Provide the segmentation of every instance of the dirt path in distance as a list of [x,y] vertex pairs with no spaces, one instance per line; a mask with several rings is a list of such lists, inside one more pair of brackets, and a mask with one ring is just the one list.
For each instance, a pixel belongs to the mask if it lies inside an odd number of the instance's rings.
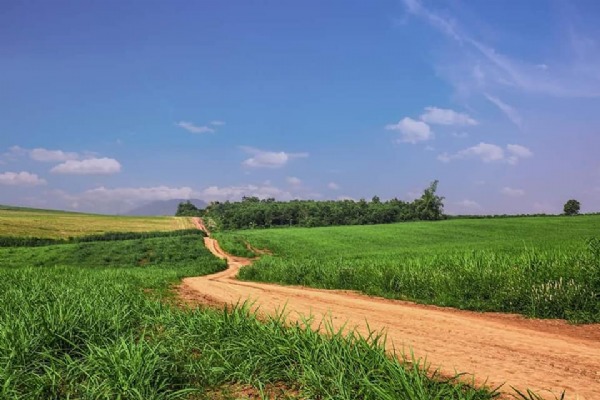
[[[274,313],[286,306],[290,320],[299,320],[303,316],[314,315],[317,324],[323,317],[330,318],[336,328],[344,326],[355,327],[361,333],[367,333],[366,320],[372,330],[386,330],[389,349],[404,350],[408,355],[412,349],[416,357],[426,357],[431,366],[450,376],[458,372],[474,373],[475,384],[495,387],[503,384],[503,392],[512,393],[511,386],[523,391],[529,388],[550,399],[566,389],[567,399],[600,400],[600,324],[574,326],[560,320],[534,320],[515,315],[496,313],[480,313],[378,298],[347,291],[327,290],[239,281],[236,277],[240,267],[251,264],[252,260],[226,254],[215,239],[204,237],[205,245],[216,256],[228,261],[229,269],[212,275],[184,279],[180,288],[181,296],[213,304],[232,304],[249,299],[264,313]],[[194,219],[194,224],[200,229],[207,231],[200,219]]]

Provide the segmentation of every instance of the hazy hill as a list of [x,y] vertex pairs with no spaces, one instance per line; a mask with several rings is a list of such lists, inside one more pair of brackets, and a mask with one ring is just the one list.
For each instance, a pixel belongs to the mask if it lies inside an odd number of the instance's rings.
[[[189,200],[184,199],[172,199],[170,200],[155,201],[135,208],[125,213],[124,215],[139,216],[174,216],[177,210],[178,204]],[[204,201],[199,199],[190,199],[189,201],[198,208],[205,208],[208,204]]]

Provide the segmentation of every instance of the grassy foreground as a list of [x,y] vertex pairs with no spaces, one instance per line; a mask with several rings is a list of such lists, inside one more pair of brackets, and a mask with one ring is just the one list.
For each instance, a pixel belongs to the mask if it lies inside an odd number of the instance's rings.
[[264,398],[341,399],[491,399],[495,395],[488,390],[471,388],[455,381],[432,376],[424,372],[421,364],[405,365],[385,352],[382,336],[375,335],[367,340],[357,336],[345,336],[332,330],[326,337],[308,329],[306,324],[285,325],[281,316],[261,321],[244,306],[222,311],[209,309],[182,309],[171,304],[169,286],[184,277],[211,273],[223,269],[226,264],[211,255],[204,247],[198,235],[52,245],[30,248],[26,247],[0,248],[0,399],[233,399],[250,390]]
[[375,295],[474,310],[513,312],[544,318],[564,318],[579,322],[600,322],[600,242],[593,237],[600,237],[600,216],[455,220],[368,226],[281,229],[225,232],[216,236],[223,239],[225,249],[233,251],[243,247],[239,241],[247,241],[255,247],[271,249],[275,256],[262,256],[258,262],[241,270],[240,277],[244,279],[336,289],[353,289]]
[[194,228],[188,218],[168,217],[138,217],[95,215],[46,210],[41,210],[0,206],[0,236],[51,238],[64,238],[111,232],[131,232],[164,231]]

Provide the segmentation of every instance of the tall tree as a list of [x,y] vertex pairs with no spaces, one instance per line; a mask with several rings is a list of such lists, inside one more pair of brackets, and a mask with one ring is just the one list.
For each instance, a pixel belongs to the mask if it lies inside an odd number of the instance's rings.
[[417,216],[418,219],[425,220],[438,220],[443,218],[443,203],[444,197],[436,195],[438,180],[436,180],[431,183],[429,187],[425,189],[420,199],[415,200]]

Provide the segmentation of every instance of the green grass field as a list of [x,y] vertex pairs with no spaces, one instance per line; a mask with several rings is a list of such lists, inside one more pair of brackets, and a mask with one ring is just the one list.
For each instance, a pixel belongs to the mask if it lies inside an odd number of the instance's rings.
[[[0,393],[0,399],[120,399],[124,400],[209,399],[234,399],[250,391],[261,398],[336,399],[492,399],[495,395],[486,389],[475,389],[454,381],[425,374],[422,363],[404,364],[386,353],[380,335],[368,340],[331,331],[326,335],[317,334],[302,324],[288,325],[279,317],[259,319],[244,306],[222,311],[210,309],[189,309],[176,306],[170,287],[184,277],[211,273],[225,268],[225,262],[214,257],[206,250],[200,235],[190,235],[24,247],[0,248]],[[78,225],[86,225],[98,216],[70,215]],[[116,223],[110,229],[129,222],[108,218]],[[0,227],[0,236],[6,235],[6,224]],[[58,237],[63,233],[49,231],[49,237]],[[62,229],[62,223],[56,223],[55,229]]]
[[0,236],[14,236],[19,237],[23,236],[45,238],[64,238],[111,232],[132,232],[163,231],[193,228],[189,218],[167,217],[137,217],[94,215],[47,210],[39,210],[23,208],[0,206]]
[[[473,310],[515,312],[535,317],[568,319],[580,322],[600,322],[600,242],[588,240],[600,237],[600,215],[573,217],[546,217],[487,219],[461,219],[433,222],[402,223],[389,225],[251,230],[219,233],[217,237],[224,237],[225,250],[241,249],[240,241],[247,241],[255,247],[271,249],[275,256],[264,256],[252,266],[241,269],[241,279],[337,289],[353,289],[374,295]],[[234,247],[228,244],[233,241],[238,242]]]

